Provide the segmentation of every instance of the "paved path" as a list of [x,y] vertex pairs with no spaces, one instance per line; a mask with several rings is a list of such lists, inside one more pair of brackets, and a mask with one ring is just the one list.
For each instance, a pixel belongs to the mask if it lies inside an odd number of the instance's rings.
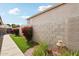
[[10,37],[9,35],[4,35],[3,40],[1,51],[1,56],[24,56],[24,55],[20,50],[15,43]]
[[26,56],[34,56],[32,54],[34,50],[35,47],[29,49],[23,54]]

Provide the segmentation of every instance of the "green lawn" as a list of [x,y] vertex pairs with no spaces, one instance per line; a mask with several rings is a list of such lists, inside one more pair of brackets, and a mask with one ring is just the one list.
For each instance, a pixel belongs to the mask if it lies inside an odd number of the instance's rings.
[[28,44],[27,40],[23,37],[19,36],[16,36],[12,34],[10,35],[12,39],[13,39],[16,44],[20,49],[23,53],[29,48],[32,46]]

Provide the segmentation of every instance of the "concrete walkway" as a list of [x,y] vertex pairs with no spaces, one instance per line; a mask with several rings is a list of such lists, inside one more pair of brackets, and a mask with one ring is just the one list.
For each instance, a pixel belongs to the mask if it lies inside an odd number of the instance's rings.
[[27,50],[24,54],[26,56],[32,56],[32,54],[34,50],[34,48],[31,48]]
[[1,51],[1,56],[24,56],[24,55],[20,50],[15,43],[10,37],[9,35],[4,35],[3,40]]
[[32,55],[36,46],[33,47],[28,49],[24,54],[26,56],[34,56]]

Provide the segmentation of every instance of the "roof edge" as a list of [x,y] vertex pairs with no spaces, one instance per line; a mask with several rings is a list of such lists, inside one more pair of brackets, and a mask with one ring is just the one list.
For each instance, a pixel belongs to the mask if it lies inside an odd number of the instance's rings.
[[63,5],[67,3],[62,3],[53,7],[51,7],[45,10],[34,15],[28,18],[27,19],[27,20],[31,20],[30,19],[42,14],[51,10]]

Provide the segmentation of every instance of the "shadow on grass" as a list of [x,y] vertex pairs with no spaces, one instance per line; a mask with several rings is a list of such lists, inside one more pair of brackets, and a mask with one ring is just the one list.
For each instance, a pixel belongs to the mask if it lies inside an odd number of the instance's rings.
[[28,46],[29,44],[32,48],[33,47],[37,45],[38,45],[40,44],[34,41],[28,41]]

